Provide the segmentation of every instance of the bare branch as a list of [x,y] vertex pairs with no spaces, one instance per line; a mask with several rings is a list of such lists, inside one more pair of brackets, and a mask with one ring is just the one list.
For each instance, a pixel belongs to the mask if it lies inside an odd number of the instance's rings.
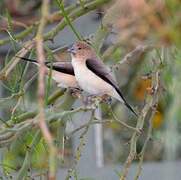
[[140,134],[141,132],[139,131],[141,130],[134,127],[130,126],[126,123],[118,119],[110,107],[110,111],[112,115],[114,120],[118,122],[124,127],[126,127],[126,128],[136,132]]
[[126,64],[134,64],[141,59],[142,56],[147,52],[153,49],[154,47],[155,46],[147,45],[140,45],[138,46],[133,50],[124,56],[121,61],[117,64],[113,65],[113,68],[117,68],[121,65]]
[[44,99],[45,93],[45,88],[44,79],[46,71],[46,68],[44,62],[45,56],[44,58],[43,41],[43,36],[42,36],[49,12],[49,0],[43,0],[43,2],[41,12],[42,16],[40,22],[40,23],[36,37],[36,47],[38,63],[40,64],[39,68],[38,85],[38,96],[39,112],[38,117],[39,121],[39,125],[45,140],[47,143],[49,147],[49,179],[54,180],[56,177],[56,157],[55,159],[56,153],[56,148],[54,147],[53,138],[47,126],[45,119],[44,107],[45,105]]
[[18,56],[21,57],[25,56],[33,46],[34,45],[34,41],[27,41],[24,46],[12,59],[6,66],[6,67],[3,68],[0,73],[0,80],[5,79],[6,79],[9,74],[14,68],[20,60],[20,58],[18,58]]
[[[137,123],[136,128],[141,129],[143,128],[144,123],[145,119],[149,112],[151,112],[151,114],[150,118],[152,118],[154,113],[155,113],[155,105],[157,105],[159,97],[160,87],[160,69],[157,69],[157,70],[154,75],[153,73],[152,84],[152,94],[148,95],[144,108],[143,108],[141,113],[138,119]],[[135,159],[137,155],[136,148],[138,139],[140,135],[136,132],[134,132],[131,139],[130,147],[130,151],[126,161],[124,165],[124,166],[120,180],[125,180],[128,174],[129,169],[133,160]],[[140,172],[139,174],[136,176],[139,176]]]

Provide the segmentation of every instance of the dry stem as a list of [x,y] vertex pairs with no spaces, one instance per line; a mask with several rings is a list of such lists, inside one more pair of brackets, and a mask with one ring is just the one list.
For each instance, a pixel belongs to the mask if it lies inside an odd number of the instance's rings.
[[[143,108],[140,116],[138,119],[137,123],[136,128],[141,129],[143,128],[144,123],[145,119],[150,111],[151,113],[150,119],[152,118],[154,113],[155,113],[155,107],[157,104],[159,98],[160,82],[160,71],[158,68],[155,74],[153,74],[152,83],[152,90],[153,90],[152,94],[147,97],[146,102],[144,108]],[[128,174],[129,169],[133,160],[134,160],[137,155],[136,148],[138,139],[140,136],[141,135],[136,132],[134,132],[131,139],[130,150],[129,154],[125,163],[124,166],[120,180],[125,180]],[[140,173],[140,170],[137,175],[138,177]],[[141,168],[142,163],[139,165]],[[150,137],[150,134],[149,135]],[[145,145],[146,147],[146,144]]]
[[43,36],[42,36],[44,28],[46,24],[47,19],[49,10],[49,0],[43,0],[42,9],[41,8],[42,13],[42,17],[41,18],[40,23],[36,37],[36,44],[37,58],[40,65],[39,67],[38,86],[38,95],[39,113],[38,117],[39,121],[39,125],[45,140],[47,143],[49,147],[49,179],[53,180],[54,178],[55,180],[56,172],[56,161],[55,157],[56,153],[56,149],[54,146],[53,142],[53,138],[47,126],[45,119],[44,107],[45,105],[44,99],[45,93],[45,87],[44,80],[46,69],[44,63],[44,59],[45,59],[44,55],[43,44]]

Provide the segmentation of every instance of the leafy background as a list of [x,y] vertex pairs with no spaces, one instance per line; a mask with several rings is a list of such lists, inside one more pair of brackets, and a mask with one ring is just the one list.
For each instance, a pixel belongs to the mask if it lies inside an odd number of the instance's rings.
[[[144,156],[144,161],[153,161],[176,160],[180,159],[181,151],[180,142],[180,112],[181,104],[180,95],[181,87],[180,83],[181,55],[180,47],[181,43],[181,20],[180,9],[181,5],[179,0],[151,1],[136,0],[120,1],[96,0],[92,1],[79,0],[81,1],[50,1],[50,12],[44,36],[45,40],[44,47],[47,59],[52,61],[57,60],[65,60],[70,59],[64,48],[54,51],[59,46],[68,46],[77,39],[84,37],[89,38],[97,52],[106,64],[111,67],[122,90],[129,102],[136,107],[137,111],[141,111],[145,104],[146,98],[150,93],[153,79],[152,75],[158,68],[161,72],[160,77],[161,81],[159,99],[155,113],[151,121],[152,129],[150,140],[147,144]],[[27,124],[21,124],[24,120],[33,118],[38,108],[37,99],[37,70],[34,65],[29,63],[19,62],[8,75],[4,75],[7,71],[6,67],[13,63],[12,59],[18,51],[22,50],[28,41],[34,38],[38,27],[41,15],[40,11],[42,3],[41,1],[5,0],[0,2],[1,15],[0,20],[0,34],[1,94],[0,105],[1,109],[0,146],[2,147],[1,154],[2,178],[13,178],[18,176],[22,178],[47,177],[49,165],[49,149],[45,141],[41,136],[36,125],[24,127]],[[125,162],[128,156],[130,140],[133,132],[123,127],[120,123],[116,121],[112,112],[122,121],[134,127],[136,126],[136,119],[125,108],[117,102],[113,101],[111,107],[105,103],[101,104],[103,119],[111,122],[103,123],[103,131],[104,159],[106,164],[121,164]],[[53,135],[58,152],[58,166],[72,168],[72,165],[77,163],[85,146],[90,146],[89,142],[86,143],[86,136],[80,139],[76,153],[73,152],[72,147],[73,142],[72,137],[67,140],[64,139],[68,132],[69,135],[74,120],[74,116],[84,119],[83,115],[79,112],[67,114],[50,123],[50,130]],[[57,113],[71,110],[80,106],[81,102],[68,91],[58,89],[50,76],[46,78],[46,92],[45,97],[47,118],[51,116],[51,113]],[[142,151],[149,128],[149,113],[144,122],[144,126],[136,148],[138,154]],[[35,46],[29,50],[28,56],[32,58],[36,58]],[[82,28],[87,26],[92,27],[91,33],[87,34]],[[126,58],[128,54],[128,63],[118,64]],[[91,25],[86,22],[83,18],[91,18]],[[53,93],[57,93],[59,98],[51,99]],[[60,31],[61,41],[56,40],[56,36]],[[86,6],[91,6],[93,11],[84,16],[90,9]],[[73,170],[68,173],[76,177],[76,173]],[[81,15],[79,22],[72,23],[74,19],[79,19]],[[73,33],[70,37],[66,32]],[[78,105],[73,104],[76,99]],[[69,26],[65,31],[64,26]],[[139,50],[131,54],[135,49]],[[136,162],[141,160],[137,157]],[[76,131],[75,135],[80,136]],[[66,21],[66,16],[70,22]],[[143,46],[143,50],[138,49]],[[28,115],[26,119],[26,112]],[[9,132],[14,133],[10,135]]]

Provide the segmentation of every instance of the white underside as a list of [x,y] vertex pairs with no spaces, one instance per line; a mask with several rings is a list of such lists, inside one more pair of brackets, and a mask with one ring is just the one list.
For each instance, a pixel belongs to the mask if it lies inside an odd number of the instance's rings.
[[122,100],[116,91],[110,84],[103,80],[87,68],[85,64],[82,62],[78,61],[73,58],[72,59],[72,64],[73,66],[76,79],[80,87],[85,91],[91,94],[92,95],[102,95],[106,94],[111,96],[123,102]]
[[77,88],[78,86],[77,82],[75,78],[76,77],[68,74],[65,74],[60,72],[54,71],[52,71],[52,79],[55,80],[55,81],[58,85],[58,87],[69,88],[67,87]]

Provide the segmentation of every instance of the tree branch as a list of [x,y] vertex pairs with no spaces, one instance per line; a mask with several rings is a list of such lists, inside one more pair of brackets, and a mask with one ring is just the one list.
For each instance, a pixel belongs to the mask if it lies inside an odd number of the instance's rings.
[[[157,105],[159,97],[160,87],[160,71],[159,67],[157,67],[157,71],[153,74],[152,81],[152,94],[148,95],[144,108],[143,108],[141,113],[138,119],[137,123],[136,128],[141,129],[143,128],[144,123],[145,119],[150,111],[151,113],[150,119],[151,118],[152,118],[155,112],[155,106]],[[137,142],[140,136],[141,135],[136,132],[134,132],[131,139],[130,147],[130,151],[126,161],[124,165],[124,167],[121,176],[120,180],[125,180],[128,174],[129,169],[133,160],[136,158],[137,154],[136,150]]]
[[[72,22],[81,16],[93,10],[94,10],[99,7],[106,3],[112,1],[110,0],[96,0],[94,1],[85,3],[85,7],[87,8],[82,9],[80,6],[76,7],[74,11],[71,11],[73,8],[74,7],[70,8],[70,12],[72,12],[69,18]],[[20,59],[16,57],[17,56],[25,56],[28,51],[32,48],[34,44],[33,43],[35,39],[31,40],[33,41],[28,41],[24,44],[24,48],[22,48],[10,62],[8,64],[2,71],[1,69],[0,75],[0,79],[6,79],[8,75],[20,60]],[[48,40],[52,40],[58,33],[66,27],[67,23],[65,19],[65,17],[58,25],[48,32],[44,34],[42,38],[43,38],[44,41]],[[0,41],[0,45],[3,44],[5,43]],[[6,43],[7,43],[6,39],[5,42]],[[30,47],[25,47],[28,46]],[[43,32],[42,33],[43,35]],[[7,71],[9,72],[6,72]]]
[[18,56],[21,57],[25,56],[34,45],[34,41],[27,41],[22,49],[18,52],[16,54],[12,59],[12,60],[8,62],[8,63],[0,72],[0,80],[6,79],[9,74],[14,68],[20,60],[18,57]]
[[[69,15],[69,18],[72,22],[81,16],[93,10],[94,10],[99,7],[106,3],[112,1],[110,0],[96,0],[91,2],[85,3],[85,7],[87,7],[83,9],[80,7],[78,8]],[[63,19],[57,26],[50,31],[44,35],[44,39],[47,40],[51,39],[51,40],[57,35],[59,31],[63,30],[64,28],[67,24],[65,19]]]
[[44,62],[45,59],[43,47],[43,38],[42,33],[43,35],[44,28],[46,24],[49,11],[49,0],[43,0],[43,2],[41,12],[42,16],[40,22],[40,23],[36,37],[35,36],[36,43],[37,59],[40,66],[39,67],[38,86],[38,97],[39,111],[38,118],[39,122],[39,126],[42,132],[44,138],[49,147],[49,179],[54,180],[56,175],[56,149],[53,142],[53,138],[47,126],[45,119],[44,107],[45,105],[44,99],[45,93],[45,87],[44,80],[46,69]]

